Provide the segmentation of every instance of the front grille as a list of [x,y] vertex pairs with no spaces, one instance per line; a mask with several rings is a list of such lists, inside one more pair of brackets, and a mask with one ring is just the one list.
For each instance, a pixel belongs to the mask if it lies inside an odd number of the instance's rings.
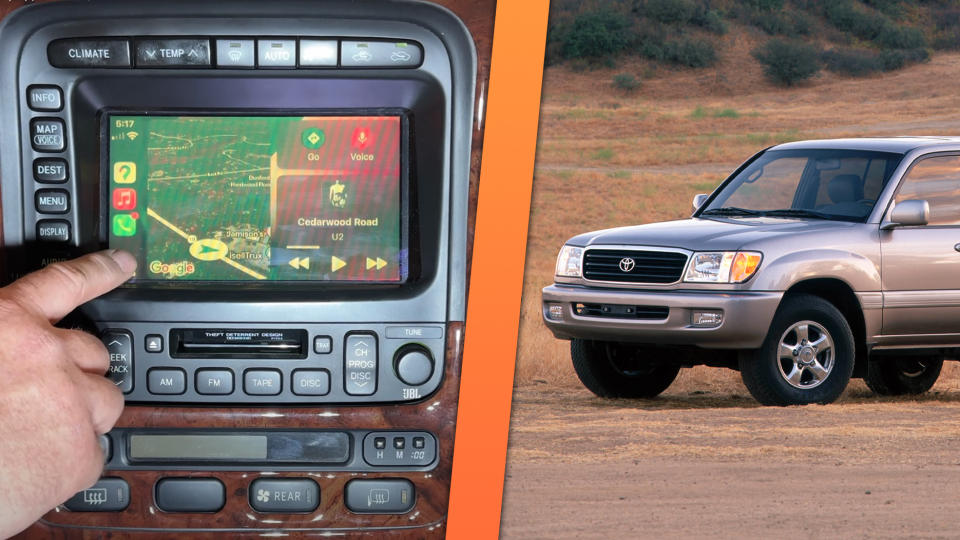
[[580,316],[625,319],[658,320],[666,319],[669,313],[669,308],[664,306],[643,306],[612,304],[575,303],[573,307],[575,313]]
[[[684,271],[688,256],[682,253],[666,251],[647,251],[616,249],[591,249],[586,251],[584,258],[583,275],[587,280],[638,283],[665,284],[679,281]],[[628,260],[633,260],[633,265],[629,264]]]

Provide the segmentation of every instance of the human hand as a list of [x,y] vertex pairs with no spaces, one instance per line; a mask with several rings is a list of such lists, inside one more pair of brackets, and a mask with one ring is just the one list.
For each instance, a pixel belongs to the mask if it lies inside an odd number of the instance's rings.
[[102,473],[104,458],[97,437],[110,430],[122,412],[124,402],[121,392],[104,375],[110,365],[107,350],[98,338],[83,331],[57,328],[53,325],[78,306],[111,290],[128,280],[136,269],[136,260],[127,252],[108,250],[49,266],[0,289],[0,441],[0,539],[24,529],[54,507],[97,481]]

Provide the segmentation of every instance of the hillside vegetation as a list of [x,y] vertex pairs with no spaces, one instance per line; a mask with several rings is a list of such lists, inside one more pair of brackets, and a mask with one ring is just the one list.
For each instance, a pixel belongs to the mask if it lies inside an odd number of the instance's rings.
[[768,80],[787,87],[810,79],[823,70],[855,78],[895,70],[929,59],[931,52],[939,50],[960,50],[960,2],[953,0],[828,0],[570,0],[552,0],[546,58],[547,65],[564,64],[574,71],[624,67],[624,60],[639,59],[644,61],[640,71],[621,71],[608,79],[610,85],[629,93],[639,88],[644,80],[656,77],[663,66],[699,70],[714,67],[729,51],[731,34],[749,37],[754,44],[750,51],[751,61],[761,65]]

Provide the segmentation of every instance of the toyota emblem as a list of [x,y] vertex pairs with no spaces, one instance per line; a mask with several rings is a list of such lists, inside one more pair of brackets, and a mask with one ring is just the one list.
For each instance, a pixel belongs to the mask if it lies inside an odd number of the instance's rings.
[[628,273],[632,271],[635,267],[635,263],[634,259],[630,258],[622,258],[619,263],[619,267],[623,272]]

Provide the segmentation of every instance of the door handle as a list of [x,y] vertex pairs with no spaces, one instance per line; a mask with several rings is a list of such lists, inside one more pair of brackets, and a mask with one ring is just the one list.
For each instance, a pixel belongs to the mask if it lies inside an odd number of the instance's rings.
[[954,249],[955,251],[960,252],[960,243],[956,244],[955,243]]

